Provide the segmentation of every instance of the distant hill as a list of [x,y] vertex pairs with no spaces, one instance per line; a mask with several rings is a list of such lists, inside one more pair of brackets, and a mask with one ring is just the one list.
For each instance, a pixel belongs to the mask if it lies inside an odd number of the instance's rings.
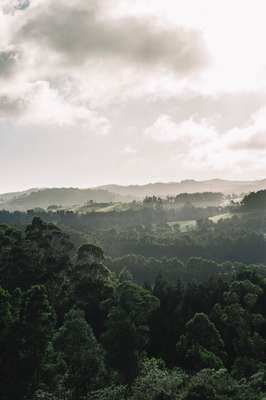
[[266,189],[266,179],[254,181],[233,181],[216,179],[202,181],[188,180],[178,182],[160,183],[152,183],[144,185],[132,185],[128,186],[116,185],[108,185],[85,189],[73,188],[60,188],[32,189],[22,192],[7,193],[0,195],[0,209],[17,210],[23,211],[34,208],[47,208],[52,205],[64,207],[82,206],[91,200],[98,203],[123,202],[128,202],[134,200],[142,200],[147,196],[155,196],[164,198],[168,196],[175,196],[182,193],[220,192],[224,194],[242,194]]
[[23,195],[27,195],[32,193],[33,192],[41,190],[37,188],[33,188],[28,190],[17,192],[12,192],[8,193],[0,194],[0,204],[11,200],[22,196]]
[[90,189],[68,188],[50,188],[18,193],[14,196],[3,195],[5,200],[0,203],[0,209],[24,211],[35,208],[43,208],[45,209],[52,205],[55,205],[63,207],[70,207],[84,204],[89,201],[109,203],[109,202],[122,201],[127,201],[131,198],[102,189]]
[[180,182],[158,183],[154,183],[143,185],[132,185],[128,186],[116,185],[107,185],[99,187],[99,188],[110,191],[122,195],[132,196],[139,199],[143,199],[144,197],[153,195],[161,197],[172,196],[182,193],[209,192],[221,192],[225,194],[237,194],[248,193],[251,191],[256,191],[266,189],[266,179],[255,181],[233,181],[218,179],[214,179],[203,181],[189,180],[185,180]]

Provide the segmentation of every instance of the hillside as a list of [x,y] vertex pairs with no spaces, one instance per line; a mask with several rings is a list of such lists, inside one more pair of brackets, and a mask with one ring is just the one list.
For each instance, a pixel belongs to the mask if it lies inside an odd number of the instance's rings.
[[41,190],[36,188],[32,188],[24,191],[13,192],[0,194],[0,204],[7,202],[11,200],[22,196],[31,194],[33,192]]
[[89,189],[67,188],[53,188],[49,189],[44,189],[27,193],[23,192],[20,196],[17,192],[15,196],[3,202],[0,205],[1,209],[14,210],[18,210],[23,211],[34,208],[46,208],[52,205],[56,205],[62,207],[68,207],[85,204],[85,203],[90,201],[107,203],[122,200],[127,202],[127,197],[122,196],[103,189]]
[[0,208],[10,210],[19,210],[24,211],[35,207],[46,208],[52,205],[56,205],[64,207],[82,206],[91,200],[95,202],[103,203],[118,202],[128,202],[134,200],[142,200],[147,196],[155,196],[164,198],[168,196],[175,196],[182,193],[220,192],[224,194],[239,194],[266,189],[266,179],[257,181],[234,181],[215,179],[203,181],[187,180],[179,182],[159,183],[151,183],[144,185],[132,185],[128,186],[118,185],[106,185],[93,188],[84,189],[74,188],[59,188],[31,189],[21,192],[7,193],[0,195]]
[[186,180],[179,182],[159,183],[152,183],[144,185],[132,185],[128,186],[116,185],[107,185],[99,187],[99,188],[111,191],[121,195],[129,195],[138,198],[143,198],[152,195],[163,197],[176,195],[182,193],[209,192],[221,192],[225,194],[230,194],[234,193],[236,194],[247,193],[251,191],[257,191],[262,189],[266,189],[266,179],[254,181],[235,181],[216,179],[202,181],[190,180]]

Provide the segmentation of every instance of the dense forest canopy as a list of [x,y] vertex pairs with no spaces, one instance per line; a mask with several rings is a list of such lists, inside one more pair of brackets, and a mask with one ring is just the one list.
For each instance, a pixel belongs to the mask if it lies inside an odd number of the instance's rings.
[[[171,211],[156,207],[145,207],[132,211],[81,214],[61,211],[0,212],[0,347],[1,351],[0,372],[0,397],[4,400],[110,400],[230,400],[263,400],[266,395],[266,262],[266,213],[256,209],[251,211],[246,209],[247,195],[240,204],[231,204],[229,209],[215,210],[220,218],[214,221],[210,209],[202,216],[202,208],[188,208],[199,216],[194,227],[182,230],[181,221],[173,225],[167,222]],[[102,224],[97,223],[96,214],[102,218]],[[231,213],[229,219],[225,211]]]

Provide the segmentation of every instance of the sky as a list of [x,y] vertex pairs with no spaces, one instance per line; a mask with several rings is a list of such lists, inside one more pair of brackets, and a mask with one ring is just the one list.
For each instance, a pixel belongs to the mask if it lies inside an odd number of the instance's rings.
[[265,22],[266,0],[20,0],[0,0],[0,193],[34,187],[88,187],[112,183],[129,184],[190,179],[200,180],[217,178],[246,180],[266,178],[266,53],[265,48],[266,26]]

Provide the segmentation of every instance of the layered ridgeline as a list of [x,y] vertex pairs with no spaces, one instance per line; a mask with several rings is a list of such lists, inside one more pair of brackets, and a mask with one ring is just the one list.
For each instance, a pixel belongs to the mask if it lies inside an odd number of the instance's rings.
[[171,196],[182,193],[211,192],[221,192],[225,194],[241,194],[266,189],[266,179],[251,181],[236,181],[217,179],[212,179],[210,180],[201,181],[191,180],[186,180],[179,182],[155,183],[151,183],[144,185],[132,185],[128,186],[110,185],[103,186],[100,188],[122,195],[129,195],[141,199],[153,195],[161,197]]
[[64,207],[73,207],[85,204],[87,202],[91,201],[99,203],[105,203],[121,201],[128,202],[126,201],[132,200],[130,196],[124,196],[102,189],[90,189],[68,188],[49,188],[45,189],[34,189],[22,192],[13,193],[0,195],[0,209],[25,211],[34,208],[42,208],[46,209],[51,206]]
[[128,186],[112,185],[108,185],[95,188],[82,189],[78,188],[54,188],[38,189],[36,188],[21,192],[0,194],[0,209],[25,211],[34,208],[48,208],[49,206],[56,205],[64,208],[69,207],[81,206],[91,201],[99,203],[122,202],[129,202],[134,200],[141,201],[147,197],[154,196],[164,198],[175,196],[184,193],[203,193],[211,192],[222,193],[226,195],[234,194],[239,195],[259,190],[266,189],[266,180],[252,181],[231,181],[216,179],[203,181],[187,180],[179,182],[161,183],[152,183],[145,185],[134,185]]

